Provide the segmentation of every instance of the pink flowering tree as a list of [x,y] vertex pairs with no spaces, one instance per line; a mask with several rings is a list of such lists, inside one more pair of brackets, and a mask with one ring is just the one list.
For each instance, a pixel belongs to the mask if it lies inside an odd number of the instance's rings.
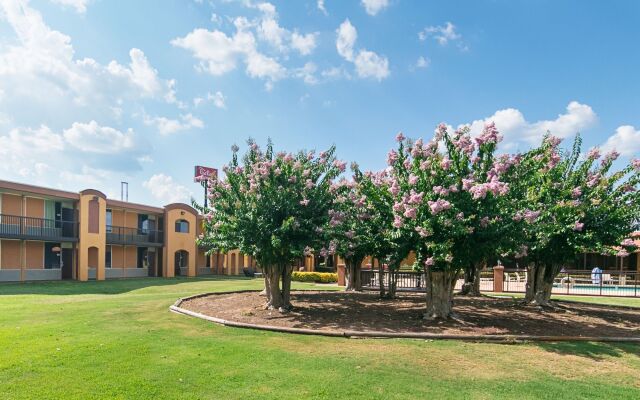
[[361,189],[362,180],[356,165],[353,165],[354,174],[354,180],[343,179],[333,186],[336,196],[333,209],[329,211],[330,220],[326,232],[330,248],[321,250],[321,252],[332,252],[342,258],[345,262],[346,280],[346,291],[360,290],[361,286],[360,275],[362,261],[372,252],[372,240],[378,227],[371,223],[374,211],[368,202],[366,196]]
[[519,205],[523,207],[513,219],[525,221],[523,228],[524,236],[518,256],[524,258],[528,271],[526,302],[544,307],[551,306],[550,298],[555,278],[564,266],[574,261],[580,253],[588,251],[607,253],[620,251],[623,256],[626,249],[618,247],[632,244],[627,236],[638,228],[638,217],[640,213],[640,167],[636,161],[615,172],[612,167],[619,153],[612,152],[601,158],[599,149],[593,149],[585,156],[581,156],[581,138],[577,137],[570,151],[563,151],[559,146],[560,140],[547,134],[541,146],[526,153],[518,167],[518,178],[513,181],[514,191],[521,193]]
[[199,240],[199,244],[209,249],[223,251],[238,249],[243,253],[253,256],[263,271],[265,279],[266,307],[284,312],[291,308],[290,295],[291,274],[294,262],[308,254],[314,246],[320,246],[321,235],[317,233],[330,222],[329,210],[333,209],[334,197],[331,186],[334,180],[345,168],[345,163],[334,159],[334,147],[318,154],[299,152],[294,154],[282,152],[275,154],[270,141],[264,152],[254,141],[248,140],[249,150],[240,161],[237,154],[238,148],[234,145],[232,160],[224,169],[225,176],[222,180],[214,179],[209,182],[210,207],[205,210],[205,227],[203,236]]
[[513,244],[503,239],[516,224],[505,216],[510,212],[503,199],[509,189],[502,177],[512,172],[512,167],[519,159],[508,156],[495,157],[495,150],[500,138],[495,126],[491,124],[474,140],[466,128],[450,134],[445,125],[440,125],[433,140],[426,143],[420,139],[414,142],[406,140],[402,135],[397,136],[398,148],[389,153],[388,162],[393,171],[393,180],[389,188],[394,198],[394,226],[403,239],[416,253],[418,261],[424,265],[425,282],[427,287],[427,318],[448,318],[452,312],[454,286],[462,271],[469,271],[469,281],[479,289],[479,268],[490,258]]

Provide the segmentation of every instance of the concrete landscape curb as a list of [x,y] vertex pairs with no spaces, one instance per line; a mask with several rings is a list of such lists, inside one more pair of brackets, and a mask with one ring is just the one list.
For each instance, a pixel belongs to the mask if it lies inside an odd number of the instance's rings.
[[545,335],[471,335],[437,334],[414,332],[359,331],[353,331],[347,330],[343,331],[310,329],[283,327],[268,325],[252,324],[232,321],[210,316],[180,307],[184,301],[203,297],[237,293],[257,292],[255,290],[243,290],[239,291],[209,292],[181,298],[169,307],[169,311],[201,319],[221,325],[231,327],[286,333],[349,338],[396,338],[430,340],[454,340],[478,342],[505,343],[532,342],[613,342],[640,343],[640,337],[561,336]]

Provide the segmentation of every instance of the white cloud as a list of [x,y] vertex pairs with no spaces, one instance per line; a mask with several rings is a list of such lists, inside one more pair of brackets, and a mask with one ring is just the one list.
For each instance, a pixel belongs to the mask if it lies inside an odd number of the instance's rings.
[[175,182],[173,178],[170,176],[160,173],[161,174],[155,174],[148,179],[147,181],[143,182],[143,187],[149,190],[152,196],[166,204],[180,202],[187,202],[191,196],[191,192],[186,187]]
[[325,7],[325,0],[317,0],[317,6],[318,10],[320,10],[324,15],[328,15],[328,13]]
[[361,4],[365,7],[366,12],[370,15],[374,16],[383,9],[387,7],[389,4],[389,0],[361,0]]
[[387,57],[382,57],[373,52],[365,50],[360,50],[355,60],[356,71],[359,77],[366,78],[374,78],[380,81],[389,76],[389,65]]
[[350,22],[347,18],[339,27],[337,31],[337,36],[336,47],[339,55],[348,61],[353,61],[354,59],[353,52],[355,43],[357,39],[357,32],[354,26]]
[[217,91],[215,94],[208,93],[206,98],[210,101],[212,101],[215,107],[223,109],[226,109],[226,99],[224,95],[221,91]]
[[556,119],[531,122],[527,121],[521,111],[513,108],[503,109],[496,112],[491,116],[480,120],[476,120],[469,124],[472,135],[479,135],[486,123],[493,122],[504,137],[503,147],[508,148],[516,146],[520,143],[531,145],[538,144],[543,136],[549,131],[553,135],[562,138],[570,137],[583,130],[594,126],[597,121],[597,116],[590,106],[572,100],[566,108],[566,113],[558,115]]
[[77,13],[83,14],[86,12],[87,8],[88,0],[49,0],[53,3],[58,4],[64,6],[71,7],[75,9]]
[[63,136],[66,141],[71,145],[81,150],[86,152],[108,154],[121,152],[130,150],[135,147],[134,134],[130,128],[127,132],[122,132],[116,129],[106,126],[101,126],[93,120],[88,123],[82,123],[76,122],[68,129],[64,131]]
[[[167,95],[175,97],[174,82],[160,79],[156,70],[151,66],[142,50],[131,48],[129,66],[124,66],[113,60],[106,67],[91,58],[76,59],[70,37],[49,27],[43,19],[41,14],[22,1],[1,1],[0,6],[0,18],[4,17],[15,34],[15,39],[4,40],[0,45],[0,79],[3,89],[12,100],[12,104],[26,103],[33,109],[32,115],[45,112],[50,114],[65,113],[78,107],[84,107],[94,113],[111,109],[116,101],[123,99],[157,98],[162,99]],[[42,97],[40,93],[48,93]]]
[[203,121],[195,117],[191,113],[180,116],[180,120],[163,117],[152,117],[144,114],[143,121],[147,126],[155,126],[158,131],[161,135],[168,135],[193,128],[203,128],[204,124]]
[[300,34],[296,30],[291,36],[291,47],[298,51],[302,55],[308,55],[312,53],[316,46],[316,39],[319,33]]
[[420,56],[417,60],[415,66],[417,68],[426,68],[430,65],[430,61],[429,59],[422,56]]
[[614,150],[618,151],[621,155],[629,157],[636,157],[640,156],[640,131],[633,126],[629,125],[624,125],[617,128],[615,134],[609,137],[602,147],[603,151],[608,152]]
[[425,41],[429,37],[434,38],[441,46],[445,46],[451,42],[458,42],[458,47],[464,50],[467,47],[461,43],[462,36],[456,32],[456,26],[450,22],[446,22],[445,25],[439,26],[430,26],[425,28],[417,34],[421,41]]
[[357,31],[347,18],[336,31],[337,35],[336,46],[339,55],[348,61],[354,63],[357,75],[362,78],[374,78],[380,81],[390,75],[388,59],[373,52],[365,49],[359,50],[356,56],[354,48],[357,37]]
[[302,68],[296,69],[294,73],[296,77],[302,79],[306,83],[311,85],[319,83],[315,75],[317,68],[316,64],[312,62],[307,62]]

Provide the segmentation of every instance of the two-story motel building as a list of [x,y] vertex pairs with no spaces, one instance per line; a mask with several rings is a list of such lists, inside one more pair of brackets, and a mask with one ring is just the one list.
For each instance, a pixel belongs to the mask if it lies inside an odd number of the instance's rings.
[[235,251],[207,256],[196,244],[196,237],[202,232],[202,219],[190,205],[180,203],[170,204],[162,208],[110,199],[100,191],[89,189],[77,193],[0,180],[0,281],[22,281],[71,279],[83,281],[91,279],[101,280],[110,278],[195,276],[210,274],[240,275],[244,267],[254,266],[252,258]]

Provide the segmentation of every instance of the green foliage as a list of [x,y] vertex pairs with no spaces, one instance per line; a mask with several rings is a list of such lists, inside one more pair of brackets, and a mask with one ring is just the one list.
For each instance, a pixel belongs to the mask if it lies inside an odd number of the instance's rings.
[[337,273],[306,272],[294,271],[292,274],[292,281],[304,282],[327,283],[333,283],[338,281],[338,277]]

